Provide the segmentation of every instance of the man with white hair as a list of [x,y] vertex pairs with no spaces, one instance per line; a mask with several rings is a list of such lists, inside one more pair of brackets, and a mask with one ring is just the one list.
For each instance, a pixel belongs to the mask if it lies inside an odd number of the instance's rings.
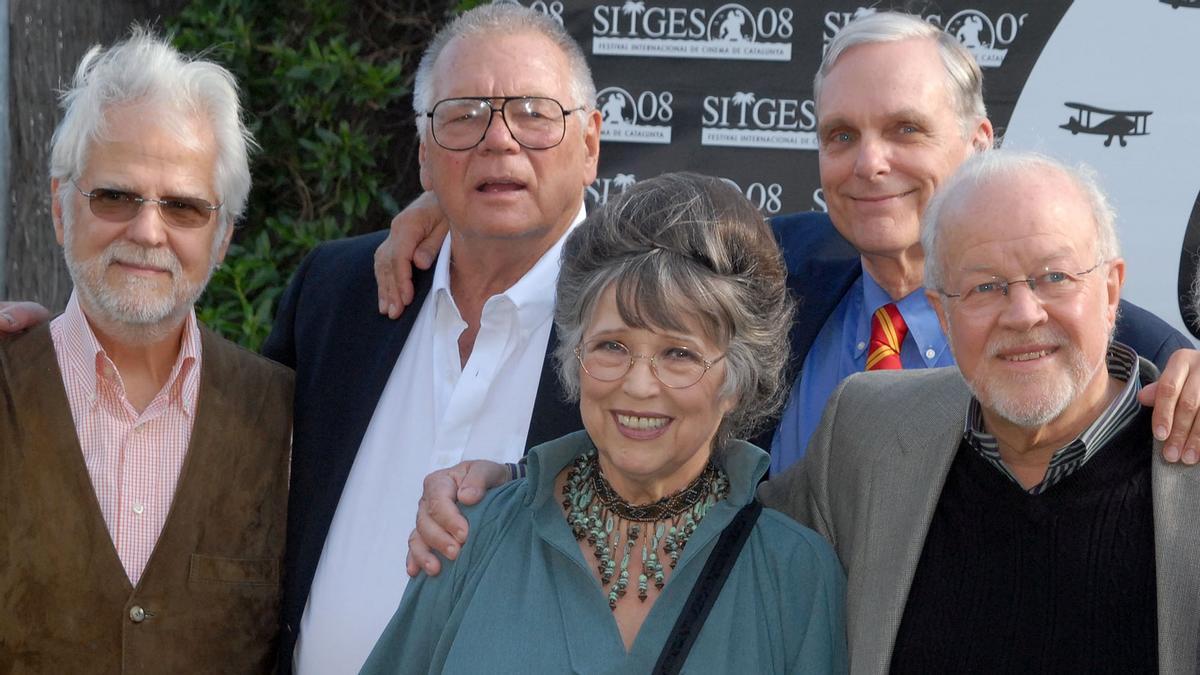
[[242,123],[233,75],[214,63],[186,58],[158,38],[136,27],[128,39],[106,50],[95,47],[84,57],[62,101],[66,112],[53,137],[49,170],[53,221],[75,287],[64,314],[23,334],[0,338],[0,639],[0,670],[7,672],[267,672],[274,666],[286,508],[292,373],[230,344],[198,324],[192,307],[228,247],[233,223],[243,211],[250,185],[247,153],[251,138]]
[[[916,16],[897,12],[878,12],[854,20],[834,37],[814,79],[821,184],[829,214],[810,212],[775,217],[771,221],[789,267],[789,286],[800,300],[791,340],[794,384],[789,402],[778,421],[753,441],[771,450],[772,474],[778,474],[802,457],[829,395],[847,375],[865,370],[951,366],[954,360],[923,289],[923,254],[918,235],[920,216],[936,189],[967,157],[993,147],[993,129],[983,102],[981,69],[957,38]],[[403,304],[397,281],[406,278],[417,226],[433,209],[423,200],[411,214],[401,214],[392,224],[403,244],[382,247],[377,257],[381,309],[395,316]],[[1185,336],[1145,310],[1123,301],[1117,328],[1119,337],[1163,369],[1174,350],[1192,346]],[[1174,428],[1166,453],[1191,465],[1200,460],[1200,435],[1188,437],[1185,423]],[[1167,427],[1169,405],[1160,407],[1156,426]]]
[[322,674],[357,672],[400,602],[407,579],[404,566],[408,536],[425,474],[473,457],[515,462],[529,447],[583,427],[577,407],[567,404],[552,365],[554,288],[561,246],[569,230],[583,218],[583,189],[595,179],[601,113],[594,108],[595,88],[581,49],[557,22],[536,12],[510,4],[484,5],[462,15],[440,31],[422,57],[414,88],[423,187],[437,195],[449,221],[450,234],[432,270],[417,276],[416,307],[396,323],[377,313],[371,258],[383,236],[372,235],[321,245],[302,264],[283,299],[264,353],[297,369],[296,422],[280,670]]
[[926,211],[923,230],[926,292],[949,338],[958,367],[848,378],[832,397],[804,462],[760,488],[760,497],[826,535],[848,571],[847,614],[853,673],[998,672],[1195,672],[1200,664],[1200,533],[1191,522],[1200,507],[1200,473],[1164,462],[1137,392],[1157,375],[1155,366],[1112,337],[1125,270],[1107,200],[1089,175],[1038,155],[997,150],[971,158],[941,190]]

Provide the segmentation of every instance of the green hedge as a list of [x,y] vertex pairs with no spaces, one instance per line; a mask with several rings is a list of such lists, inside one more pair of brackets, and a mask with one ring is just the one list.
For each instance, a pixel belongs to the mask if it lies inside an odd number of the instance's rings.
[[239,80],[247,121],[261,148],[251,156],[253,187],[244,221],[240,223],[224,264],[216,272],[197,310],[201,320],[220,334],[256,350],[269,332],[277,301],[300,259],[320,241],[383,228],[399,207],[419,191],[410,87],[419,56],[435,28],[467,4],[441,0],[374,0],[367,2],[327,0],[195,0],[169,26],[177,46],[187,52],[199,52],[227,66]]

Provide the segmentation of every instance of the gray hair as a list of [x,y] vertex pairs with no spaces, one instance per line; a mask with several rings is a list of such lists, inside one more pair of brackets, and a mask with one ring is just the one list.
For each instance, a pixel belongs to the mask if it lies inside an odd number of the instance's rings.
[[916,39],[934,41],[945,69],[947,90],[955,106],[964,138],[969,137],[975,126],[987,116],[982,91],[982,73],[972,54],[953,36],[915,15],[899,12],[879,12],[856,19],[839,31],[830,43],[814,79],[814,100],[818,105],[824,80],[845,51],[858,45],[897,42]]
[[418,136],[423,136],[427,123],[425,113],[430,112],[436,102],[434,98],[434,71],[437,60],[447,45],[454,39],[473,37],[478,39],[485,35],[510,35],[524,33],[535,33],[546,38],[561,50],[567,61],[570,71],[570,92],[573,102],[559,102],[569,109],[579,106],[594,107],[596,98],[596,87],[583,51],[577,42],[560,23],[540,12],[513,4],[481,5],[464,13],[438,31],[423,54],[415,75],[413,101]]
[[216,242],[222,241],[228,227],[243,214],[251,185],[248,155],[255,142],[242,121],[236,79],[226,68],[211,61],[182,55],[164,39],[135,24],[128,38],[106,49],[96,44],[85,54],[76,71],[71,86],[60,95],[64,115],[51,140],[50,176],[60,181],[58,197],[65,211],[70,203],[71,181],[83,174],[92,142],[106,138],[107,112],[114,107],[127,104],[147,104],[154,109],[155,119],[147,124],[160,124],[174,132],[182,134],[188,119],[202,115],[210,123],[218,149],[213,181],[220,204]]
[[925,256],[924,282],[927,289],[943,289],[944,271],[939,241],[946,210],[962,204],[979,188],[998,178],[1039,171],[1058,173],[1068,179],[1086,200],[1096,227],[1096,252],[1101,260],[1112,260],[1120,255],[1119,241],[1115,228],[1116,212],[1097,182],[1095,171],[1086,165],[1069,166],[1048,156],[1036,152],[997,149],[988,152],[977,153],[967,159],[936,193],[929,203],[922,220],[921,241]]
[[557,287],[555,319],[559,341],[556,354],[560,379],[571,398],[578,398],[580,370],[573,351],[581,342],[599,298],[610,286],[615,288],[618,308],[624,322],[633,327],[681,331],[697,320],[708,339],[725,347],[726,378],[719,395],[738,399],[718,429],[715,448],[730,438],[754,433],[781,402],[787,391],[781,376],[788,357],[793,304],[786,285],[786,268],[772,233],[759,211],[735,188],[720,179],[689,173],[670,173],[637,183],[620,197],[591,214],[566,240]]

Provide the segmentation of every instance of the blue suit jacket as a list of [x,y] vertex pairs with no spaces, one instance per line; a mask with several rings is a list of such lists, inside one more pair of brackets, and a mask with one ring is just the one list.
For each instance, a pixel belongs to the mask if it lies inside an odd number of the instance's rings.
[[[378,314],[377,289],[373,269],[373,253],[387,233],[381,232],[322,244],[303,260],[280,303],[274,327],[262,351],[265,355],[296,370],[294,423],[279,665],[280,673],[290,673],[298,629],[328,530],[354,459],[382,392],[432,284],[433,271],[415,270],[413,303],[397,321]],[[551,331],[525,449],[583,428],[577,404],[567,403],[550,358],[557,338]]]
[[[827,214],[818,212],[807,212],[775,217],[770,221],[787,263],[789,288],[797,299],[796,321],[791,332],[791,358],[789,362],[789,380],[795,379],[820,330],[862,272],[859,254],[853,246],[837,232]],[[1192,343],[1178,331],[1148,311],[1122,300],[1120,304],[1115,339],[1131,347],[1140,355],[1154,362],[1161,370],[1172,352],[1181,348],[1192,348]],[[764,432],[751,440],[761,447],[769,448],[778,416]]]

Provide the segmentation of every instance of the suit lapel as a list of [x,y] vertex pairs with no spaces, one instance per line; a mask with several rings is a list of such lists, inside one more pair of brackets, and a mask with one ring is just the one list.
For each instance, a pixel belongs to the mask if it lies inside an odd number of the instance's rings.
[[[396,321],[374,313],[364,313],[360,321],[346,321],[346,330],[339,330],[340,343],[353,346],[348,358],[333,359],[321,364],[320,384],[304,383],[304,370],[297,371],[297,393],[304,386],[321,405],[315,409],[310,401],[297,415],[296,425],[312,425],[304,458],[312,464],[301,467],[294,461],[287,536],[298,539],[287,546],[298,559],[289,565],[296,578],[288,584],[299,591],[285,609],[285,619],[295,628],[305,605],[333,517],[362,440],[373,416],[381,395],[432,285],[433,271],[414,270],[414,301]],[[311,413],[317,420],[300,419],[301,415]],[[313,441],[318,433],[323,440]],[[306,502],[298,508],[296,501]]]
[[895,639],[924,542],[950,466],[961,441],[969,394],[956,371],[947,371],[946,383],[921,399],[916,408],[902,415],[910,419],[895,426],[898,452],[887,452],[876,465],[871,477],[871,502],[866,531],[871,533],[862,567],[851,572],[862,585],[857,607],[852,610],[861,618],[855,622],[851,644],[855,644],[853,660],[870,672],[887,673]]
[[1156,557],[1159,673],[1200,672],[1200,529],[1195,521],[1200,511],[1200,469],[1166,463],[1161,457],[1162,444],[1156,441],[1152,461],[1152,485],[1154,505],[1154,530]]
[[540,381],[535,398],[529,430],[525,447],[526,452],[532,447],[583,428],[581,417],[577,402],[569,401],[559,379],[554,355],[558,345],[556,327],[552,325],[547,344]]

